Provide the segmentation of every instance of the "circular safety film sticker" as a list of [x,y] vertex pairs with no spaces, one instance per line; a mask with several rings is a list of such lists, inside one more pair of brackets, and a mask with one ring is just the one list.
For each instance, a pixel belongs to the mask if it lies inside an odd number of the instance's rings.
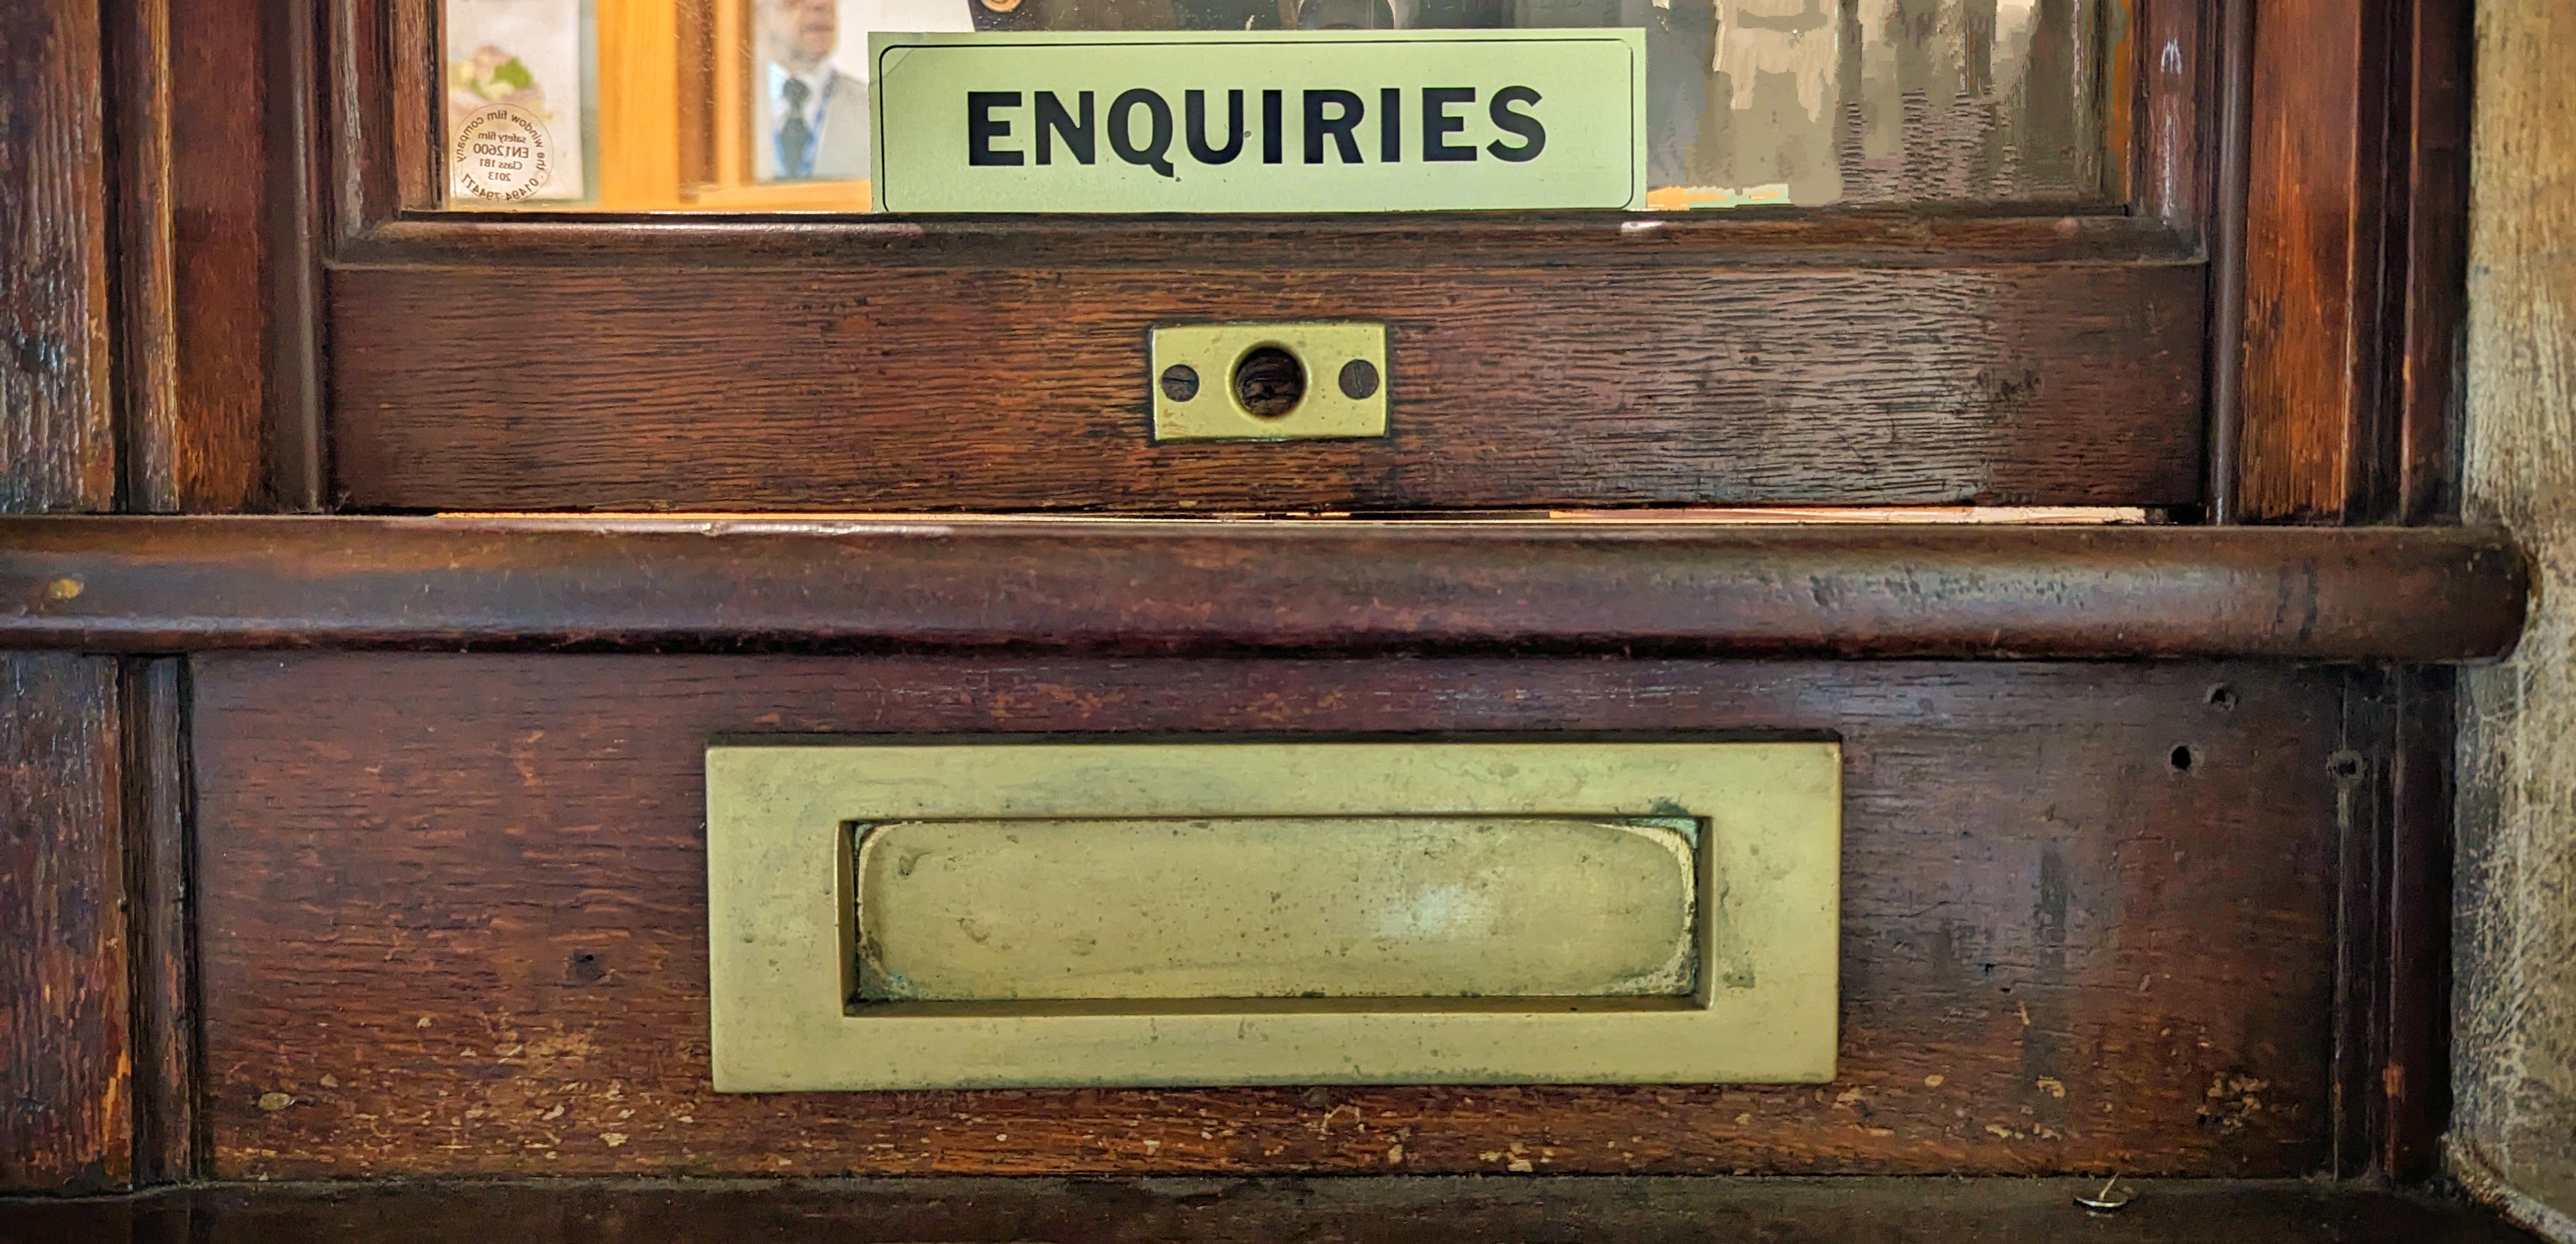
[[493,104],[473,112],[458,130],[449,161],[458,187],[476,199],[504,202],[526,199],[548,183],[554,158],[548,133],[542,122],[527,109],[511,104]]

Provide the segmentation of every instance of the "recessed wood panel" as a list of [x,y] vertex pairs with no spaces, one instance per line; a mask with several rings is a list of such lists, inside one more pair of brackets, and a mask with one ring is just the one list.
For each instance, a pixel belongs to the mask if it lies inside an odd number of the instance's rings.
[[[427,655],[209,657],[195,662],[206,1093],[216,1174],[235,1178],[394,1174],[1448,1171],[2305,1173],[2326,1157],[2340,675],[2265,664],[2009,664],[1416,659],[1322,661]],[[709,1082],[702,754],[715,734],[1047,732],[1191,733],[1650,732],[1831,730],[1846,748],[1839,1078],[1829,1086],[1124,1090],[718,1095]]]
[[[331,294],[336,485],[351,507],[409,509],[1391,509],[1780,502],[2166,505],[2199,500],[2203,269],[2193,261],[1927,266],[1678,266],[1665,256],[1558,269],[1528,260],[1482,268],[1353,267],[1321,255],[1310,269],[1273,241],[1260,251],[1291,266],[1214,271],[1174,266],[883,268],[856,254],[793,269],[674,266],[676,251],[626,266],[372,266],[336,272]],[[1389,435],[1364,441],[1156,444],[1151,440],[1146,332],[1156,324],[1241,320],[1379,320],[1389,325]]]

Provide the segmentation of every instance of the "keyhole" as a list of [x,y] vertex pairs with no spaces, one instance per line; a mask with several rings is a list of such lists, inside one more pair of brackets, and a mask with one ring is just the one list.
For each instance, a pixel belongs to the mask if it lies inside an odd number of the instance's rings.
[[1233,378],[1233,387],[1237,399],[1245,411],[1259,418],[1274,419],[1288,415],[1302,400],[1306,385],[1305,370],[1293,355],[1275,346],[1262,346],[1250,352],[1237,364]]

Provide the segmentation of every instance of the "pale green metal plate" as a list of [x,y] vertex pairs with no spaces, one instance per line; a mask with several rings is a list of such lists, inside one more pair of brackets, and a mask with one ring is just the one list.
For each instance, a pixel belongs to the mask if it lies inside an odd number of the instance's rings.
[[1835,1070],[1839,932],[1840,754],[1834,743],[1053,743],[999,739],[930,744],[827,741],[717,745],[707,751],[710,986],[714,1080],[718,1091],[1336,1083],[1827,1082]]
[[1350,212],[1492,209],[1642,209],[1645,197],[1645,47],[1642,29],[871,34],[874,206],[889,212]]

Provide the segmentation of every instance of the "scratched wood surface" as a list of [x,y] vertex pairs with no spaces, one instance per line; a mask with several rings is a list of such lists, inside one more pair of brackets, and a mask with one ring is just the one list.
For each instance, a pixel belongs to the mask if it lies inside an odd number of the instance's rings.
[[0,164],[0,513],[112,510],[116,488],[115,432],[109,397],[109,311],[99,7],[70,0],[18,0],[0,8]]
[[132,1170],[127,960],[124,952],[115,661],[54,652],[0,655],[0,1189],[93,1190],[121,1185]]
[[[331,285],[335,483],[351,507],[407,509],[1412,509],[1626,504],[1875,503],[2182,504],[2200,497],[2202,269],[2188,261],[1926,268],[1674,266],[1667,260],[1604,268],[1246,270],[1214,275],[1178,267],[730,270],[671,266],[665,261],[593,268],[391,265],[339,271]],[[1276,444],[1150,442],[1145,334],[1156,322],[1334,318],[1383,319],[1391,328],[1389,437]]]
[[[131,1171],[126,962],[121,933],[120,772],[114,660],[61,653],[0,655],[0,1189],[81,1190],[119,1185]],[[108,275],[100,7],[75,0],[24,0],[0,5],[0,513],[99,512],[116,506],[116,434],[109,398]]]
[[[2327,1150],[2339,674],[2271,665],[1732,663],[1548,659],[1328,661],[381,655],[200,657],[194,664],[207,1110],[216,1176],[1198,1172],[1937,1172],[2293,1175],[2318,1168]],[[708,1088],[701,749],[719,732],[1657,731],[1746,728],[1839,730],[1848,748],[1841,1077],[1827,1087],[1443,1088],[717,1095]]]

